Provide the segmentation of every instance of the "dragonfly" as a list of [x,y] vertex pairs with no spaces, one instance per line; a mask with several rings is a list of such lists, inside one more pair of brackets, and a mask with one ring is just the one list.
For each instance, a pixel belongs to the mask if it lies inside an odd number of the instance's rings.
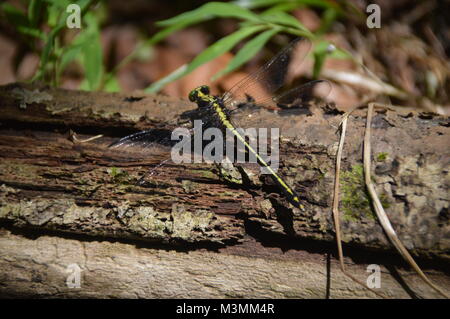
[[[239,81],[221,96],[211,94],[210,89],[207,85],[202,85],[192,90],[188,96],[190,101],[197,104],[197,108],[184,114],[183,118],[188,118],[191,124],[196,120],[201,120],[202,129],[217,128],[222,131],[227,130],[243,147],[245,153],[254,156],[261,167],[265,168],[273,181],[282,191],[290,203],[299,208],[303,208],[299,195],[268,162],[266,154],[262,155],[250,140],[241,133],[243,128],[253,127],[259,129],[258,109],[264,109],[274,113],[273,116],[288,114],[307,109],[314,104],[325,101],[331,89],[330,83],[325,80],[314,80],[302,85],[297,86],[282,92],[278,91],[288,83],[292,82],[300,66],[310,50],[311,42],[305,38],[297,38],[291,42],[258,70]],[[158,129],[150,129],[124,137],[110,145],[111,148],[128,147],[136,147],[148,150],[151,156],[161,152],[168,152],[178,141],[174,141],[171,134]],[[186,135],[195,135],[195,130],[191,127]],[[158,165],[152,171],[168,162],[169,157]]]

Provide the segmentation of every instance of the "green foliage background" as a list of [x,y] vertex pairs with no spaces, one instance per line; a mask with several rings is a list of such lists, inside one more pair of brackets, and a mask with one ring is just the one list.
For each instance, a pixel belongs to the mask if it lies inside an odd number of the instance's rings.
[[[314,62],[314,77],[318,76],[325,60],[329,56],[337,58],[350,58],[346,52],[337,48],[333,52],[328,50],[330,44],[323,39],[323,35],[337,18],[345,18],[345,12],[351,12],[361,16],[361,13],[346,1],[338,2],[321,0],[241,0],[230,2],[209,2],[197,8],[156,23],[160,30],[140,43],[134,51],[109,72],[105,72],[100,36],[101,26],[105,18],[107,1],[81,0],[28,0],[28,12],[24,13],[8,3],[1,4],[0,9],[2,13],[28,42],[33,50],[39,53],[40,59],[39,67],[32,80],[43,80],[58,87],[61,75],[71,62],[77,61],[83,68],[85,77],[80,89],[91,90],[120,91],[116,76],[118,70],[138,55],[142,49],[150,47],[163,40],[172,33],[190,26],[214,19],[232,18],[239,21],[238,29],[212,44],[189,63],[180,67],[168,75],[158,80],[145,89],[146,92],[156,92],[161,90],[165,85],[186,75],[205,63],[214,59],[236,47],[242,40],[246,42],[226,67],[213,76],[212,80],[216,80],[225,75],[241,67],[253,57],[277,34],[285,34],[309,38],[316,44],[313,54]],[[311,32],[290,13],[301,7],[316,7],[322,9],[321,26],[315,33]],[[72,3],[77,4],[81,9],[82,26],[77,35],[68,43],[63,42],[64,31],[67,29],[66,20],[72,12],[67,12],[67,7]],[[43,30],[42,25],[48,25],[47,31]],[[41,41],[43,46],[36,45]]]

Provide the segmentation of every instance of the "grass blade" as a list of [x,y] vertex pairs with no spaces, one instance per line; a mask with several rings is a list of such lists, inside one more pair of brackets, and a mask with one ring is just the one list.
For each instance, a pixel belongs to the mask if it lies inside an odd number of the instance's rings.
[[264,47],[268,40],[273,37],[277,33],[281,30],[277,28],[275,29],[271,29],[261,33],[256,37],[246,43],[239,51],[226,67],[214,75],[211,80],[213,81],[235,70],[247,62],[253,57]]
[[214,2],[210,2],[194,10],[189,11],[169,19],[157,22],[157,25],[164,27],[180,24],[190,23],[190,24],[203,21],[217,17],[235,18],[255,22],[262,22],[258,15],[246,9],[234,4],[230,3]]
[[40,0],[31,0],[29,5],[28,8],[28,20],[31,27],[37,27],[39,20],[42,7],[42,1]]
[[303,31],[312,35],[308,38],[313,38],[313,34],[301,23],[295,18],[292,16],[284,12],[280,11],[272,11],[268,13],[266,13],[261,15],[265,21],[276,24],[281,25],[292,27]]
[[198,67],[211,60],[227,52],[232,48],[240,41],[254,33],[261,31],[265,26],[258,25],[260,26],[251,26],[243,28],[219,40],[205,50],[200,54],[190,63],[179,68],[167,76],[154,83],[143,91],[147,93],[152,93],[158,91],[167,84],[180,78],[188,74]]

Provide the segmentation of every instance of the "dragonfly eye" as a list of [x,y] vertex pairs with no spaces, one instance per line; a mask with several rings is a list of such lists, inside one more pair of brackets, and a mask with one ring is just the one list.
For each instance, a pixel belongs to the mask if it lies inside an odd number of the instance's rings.
[[197,89],[193,90],[189,93],[189,99],[191,102],[195,102],[198,98],[198,93]]
[[204,85],[199,88],[202,93],[206,95],[209,95],[210,94],[210,90],[208,86]]

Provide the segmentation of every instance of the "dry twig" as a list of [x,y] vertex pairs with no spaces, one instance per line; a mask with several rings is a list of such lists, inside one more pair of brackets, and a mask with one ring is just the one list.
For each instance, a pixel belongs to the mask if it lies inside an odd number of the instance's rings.
[[370,288],[365,284],[347,272],[345,268],[341,238],[340,222],[339,215],[339,204],[340,172],[341,162],[343,147],[345,141],[345,137],[347,125],[348,117],[356,108],[355,108],[344,114],[341,124],[341,133],[336,159],[335,183],[334,186],[333,206],[332,210],[336,232],[336,237],[338,252],[338,256],[341,270],[344,274],[355,282],[363,286],[371,291],[378,296],[382,298],[387,298],[383,294],[379,293],[373,289]]

